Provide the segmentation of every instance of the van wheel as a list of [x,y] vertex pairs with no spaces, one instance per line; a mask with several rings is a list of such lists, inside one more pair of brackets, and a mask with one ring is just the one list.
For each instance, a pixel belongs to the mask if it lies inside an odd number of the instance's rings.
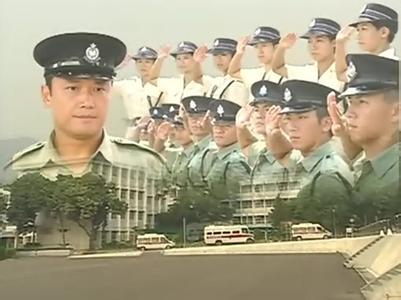
[[167,249],[171,249],[171,246],[168,245],[164,248]]
[[325,236],[324,234],[323,239],[328,239],[329,238],[326,234]]
[[223,244],[222,241],[219,240],[215,242],[216,247],[217,246],[221,246]]
[[146,250],[145,247],[139,247],[138,250],[144,252]]
[[301,235],[300,237],[299,235],[297,238],[296,236],[296,241],[301,241],[302,239]]
[[254,240],[250,238],[246,240],[246,243],[249,244],[254,243]]

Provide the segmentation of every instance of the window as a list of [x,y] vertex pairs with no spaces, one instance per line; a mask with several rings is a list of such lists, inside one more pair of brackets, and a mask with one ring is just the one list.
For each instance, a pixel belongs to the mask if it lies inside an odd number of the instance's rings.
[[206,235],[208,236],[212,235],[212,232],[207,232]]
[[230,231],[223,231],[223,234],[227,234],[226,235],[230,234]]
[[239,234],[241,232],[238,230],[236,230],[231,233],[235,234]]
[[112,213],[111,215],[111,219],[117,219],[118,214]]
[[221,232],[213,232],[213,235],[221,235]]
[[242,228],[241,231],[243,233],[248,233],[249,232],[247,228]]

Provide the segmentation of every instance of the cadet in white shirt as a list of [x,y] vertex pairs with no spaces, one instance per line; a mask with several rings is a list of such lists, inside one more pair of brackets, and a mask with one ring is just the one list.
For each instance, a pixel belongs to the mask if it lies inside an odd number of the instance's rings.
[[[207,51],[207,47],[202,47],[198,48],[196,44],[188,41],[181,41],[174,51],[170,52],[170,46],[165,46],[159,51],[159,55],[151,69],[151,80],[157,80],[157,85],[165,94],[165,96],[169,103],[175,103],[180,104],[181,99],[193,95],[204,95],[211,87],[213,83],[213,78],[209,76],[203,75],[201,64],[206,57]],[[177,69],[180,73],[178,76],[163,78],[159,78],[162,67],[165,60],[170,54],[174,58],[176,63]]]
[[213,55],[213,60],[215,67],[224,75],[219,77],[214,78],[214,84],[207,94],[210,97],[217,99],[223,99],[228,100],[242,106],[247,104],[249,96],[248,89],[241,80],[231,77],[228,73],[230,63],[236,51],[237,42],[235,40],[227,38],[215,38],[213,45],[207,52]]
[[348,83],[349,79],[346,73],[347,68],[346,55],[347,54],[346,47],[347,43],[356,27],[358,44],[361,49],[369,54],[377,55],[391,59],[400,60],[396,55],[395,50],[391,45],[398,30],[398,13],[391,8],[380,4],[370,3],[365,5],[360,14],[358,21],[353,23],[348,26],[343,28],[338,34],[336,40],[336,66],[338,79]]
[[281,39],[275,52],[272,63],[272,67],[274,71],[288,79],[294,79],[315,82],[333,89],[339,92],[343,90],[344,86],[343,82],[338,81],[335,68],[335,38],[340,29],[340,25],[336,22],[332,20],[324,18],[314,18],[310,24],[307,32],[299,38],[308,40],[308,48],[310,55],[313,59],[313,63],[300,66],[286,65],[285,60],[286,51],[293,47],[298,38],[295,33],[288,34]]
[[[271,63],[276,46],[280,39],[280,34],[278,30],[271,27],[263,26],[257,28],[251,37],[245,37],[239,40],[237,47],[237,50],[230,64],[228,74],[235,78],[241,78],[249,90],[254,82],[262,80],[267,80],[272,82],[279,83],[282,81],[282,77],[273,72],[271,68]],[[255,68],[241,68],[242,60],[247,45],[254,47],[258,59],[262,66]]]
[[162,99],[162,92],[150,81],[150,70],[152,66],[157,58],[157,53],[154,49],[144,46],[138,49],[138,52],[131,57],[135,62],[136,68],[139,76],[134,76],[130,78],[115,81],[113,85],[113,91],[117,94],[122,97],[127,115],[128,119],[135,121],[142,117],[147,115],[150,108],[159,105]]

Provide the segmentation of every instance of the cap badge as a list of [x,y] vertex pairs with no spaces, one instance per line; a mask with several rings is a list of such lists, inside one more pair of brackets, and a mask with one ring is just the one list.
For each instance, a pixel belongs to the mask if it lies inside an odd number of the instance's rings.
[[256,30],[254,34],[255,35],[259,35],[261,32],[261,28],[260,28],[256,29]]
[[222,105],[220,103],[219,106],[217,108],[217,114],[221,117],[222,117],[224,113],[224,109]]
[[218,46],[219,45],[219,41],[217,38],[214,43],[214,46]]
[[315,26],[316,25],[316,21],[314,18],[309,25],[309,28],[311,28]]
[[360,12],[360,14],[364,13],[365,12],[367,8],[367,4],[366,3]]
[[170,112],[174,112],[175,109],[174,106],[170,106],[169,111]]
[[195,101],[193,100],[191,100],[189,104],[190,109],[191,109],[195,110],[197,107],[197,105]]
[[356,67],[355,66],[352,61],[351,61],[348,66],[347,70],[346,71],[346,76],[348,80],[348,82],[352,80],[356,77],[357,73]]
[[157,115],[158,113],[158,109],[154,109],[153,111],[153,115]]
[[292,96],[291,92],[287,87],[284,92],[284,99],[286,102],[290,102],[292,100]]
[[178,47],[181,48],[186,46],[184,42],[181,42]]
[[267,88],[264,84],[260,89],[259,91],[259,95],[262,96],[266,96],[267,94]]
[[142,47],[140,50],[140,52],[146,52],[148,49],[146,47]]
[[100,52],[96,45],[96,44],[93,43],[86,49],[85,54],[85,60],[92,64],[98,62],[100,59]]

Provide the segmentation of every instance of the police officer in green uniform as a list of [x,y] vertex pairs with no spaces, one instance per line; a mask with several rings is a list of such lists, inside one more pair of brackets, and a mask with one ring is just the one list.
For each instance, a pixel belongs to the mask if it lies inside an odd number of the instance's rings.
[[[34,49],[34,58],[37,63],[44,68],[45,85],[42,86],[42,98],[45,105],[51,111],[54,122],[54,128],[47,142],[40,142],[15,155],[7,166],[12,168],[22,174],[30,172],[39,172],[50,179],[55,181],[58,174],[80,176],[91,171],[107,176],[115,168],[122,168],[130,170],[140,170],[145,176],[161,181],[165,164],[163,158],[153,151],[121,138],[109,137],[103,129],[105,122],[111,97],[112,80],[115,75],[114,68],[123,61],[126,54],[126,46],[119,40],[110,36],[94,33],[67,33],[50,37],[40,42]],[[51,244],[56,244],[59,233],[41,235],[41,224],[38,224],[38,242],[44,239]],[[74,239],[80,240],[82,235],[86,235],[81,229],[80,234],[76,233],[79,229],[73,230],[78,236],[71,236],[71,243],[74,244]]]
[[330,92],[334,92],[334,90],[320,84],[311,82],[296,80],[290,80],[283,83],[283,108],[281,112],[284,116],[285,128],[292,146],[294,150],[285,159],[281,161],[288,169],[290,176],[288,182],[295,183],[294,188],[301,190],[308,185],[311,189],[311,193],[316,193],[320,195],[326,193],[331,201],[347,201],[349,198],[353,177],[350,169],[348,165],[336,151],[332,141],[331,124],[331,120],[328,115],[326,98]]
[[202,165],[202,161],[206,162],[210,161],[210,154],[208,149],[216,149],[216,145],[212,139],[211,131],[212,129],[209,114],[209,105],[214,99],[209,97],[197,96],[190,96],[182,99],[182,104],[185,110],[187,119],[188,128],[191,133],[195,143],[195,149],[187,166],[187,182],[192,186],[204,187],[204,181],[202,175],[201,168],[205,168],[208,163]]
[[201,174],[212,195],[217,198],[233,197],[240,192],[240,183],[249,183],[250,168],[247,163],[245,157],[241,152],[237,140],[235,121],[235,117],[241,106],[233,102],[219,99],[211,103],[210,108],[210,112],[212,117],[213,133],[213,138],[218,148],[205,150],[210,153],[211,161],[202,161]]
[[255,123],[255,131],[264,136],[264,140],[257,142],[250,146],[248,157],[248,161],[251,162],[252,172],[252,181],[253,183],[261,181],[266,182],[274,180],[275,176],[283,171],[283,167],[270,151],[269,142],[266,131],[266,127],[265,116],[270,107],[274,106],[280,106],[282,103],[282,99],[283,93],[282,86],[273,82],[263,80],[254,83],[251,88],[253,99],[250,104],[254,109],[253,111]]
[[400,115],[399,80],[399,61],[370,54],[349,54],[347,58],[348,66],[347,75],[349,82],[346,90],[341,94],[341,98],[346,99],[349,106],[345,116],[348,124],[348,133],[351,141],[360,146],[363,150],[364,158],[360,166],[355,172],[356,182],[353,195],[354,201],[360,209],[361,213],[373,210],[373,214],[361,216],[361,220],[374,221],[381,199],[386,201],[390,199],[400,201],[400,136],[399,119]]

